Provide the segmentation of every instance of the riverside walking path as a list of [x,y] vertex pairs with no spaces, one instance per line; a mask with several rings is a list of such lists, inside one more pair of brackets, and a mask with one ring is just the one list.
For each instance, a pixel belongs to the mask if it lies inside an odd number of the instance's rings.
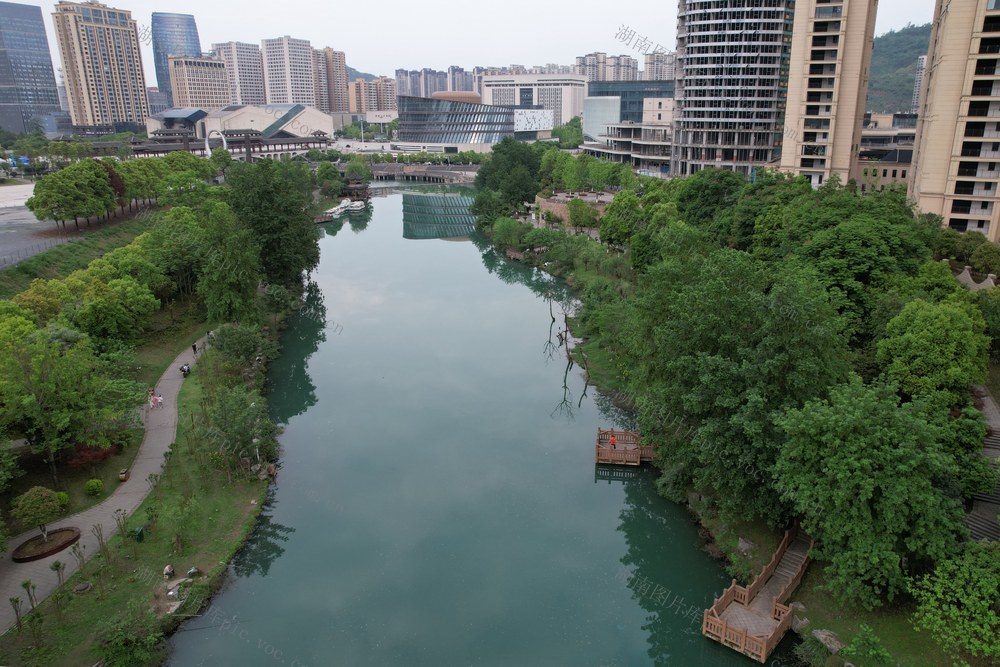
[[[50,529],[62,527],[78,527],[81,533],[79,544],[85,551],[88,560],[99,552],[98,540],[91,530],[93,526],[101,524],[107,540],[118,531],[113,513],[120,509],[132,515],[153,488],[147,481],[149,474],[161,474],[164,465],[166,453],[175,439],[178,415],[177,401],[183,378],[178,366],[184,363],[195,364],[195,356],[190,346],[186,348],[167,369],[157,383],[155,389],[163,397],[164,407],[157,409],[145,409],[144,437],[131,468],[128,481],[120,483],[106,500],[88,509],[49,524]],[[78,564],[68,549],[43,559],[27,563],[14,563],[11,558],[12,550],[29,538],[39,534],[38,528],[13,537],[8,542],[9,548],[0,559],[0,600],[5,601],[12,597],[21,597],[23,610],[29,610],[30,606],[20,582],[29,579],[38,587],[35,593],[38,604],[58,588],[58,576],[49,566],[57,559],[66,564],[64,575],[67,580],[78,570]],[[0,634],[6,633],[17,621],[10,603],[0,604]],[[199,349],[203,349],[204,338],[197,342]]]

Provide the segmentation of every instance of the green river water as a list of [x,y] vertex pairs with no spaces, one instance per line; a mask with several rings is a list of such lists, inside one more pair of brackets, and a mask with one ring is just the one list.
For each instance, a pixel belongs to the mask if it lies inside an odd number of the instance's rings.
[[284,427],[282,469],[254,536],[234,561],[228,582],[201,616],[186,623],[171,640],[171,665],[287,665],[291,667],[403,665],[664,665],[703,666],[755,664],[700,636],[701,613],[730,581],[723,568],[702,550],[695,526],[685,510],[656,496],[653,472],[630,470],[631,479],[610,480],[594,469],[595,428],[628,423],[593,387],[586,388],[580,368],[569,368],[557,338],[568,293],[548,276],[505,260],[482,243],[458,236],[471,221],[460,200],[395,192],[373,199],[370,214],[343,224],[325,224],[320,267],[313,273],[306,307],[291,319],[282,339],[282,354],[270,367],[272,412]]

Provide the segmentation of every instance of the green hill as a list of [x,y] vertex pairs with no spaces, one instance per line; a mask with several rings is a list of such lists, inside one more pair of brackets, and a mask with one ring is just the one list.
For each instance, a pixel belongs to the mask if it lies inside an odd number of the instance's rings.
[[871,74],[866,109],[877,112],[910,111],[917,58],[927,53],[931,29],[931,23],[919,26],[909,25],[897,31],[891,31],[875,38],[871,68]]
[[369,81],[373,80],[377,77],[375,75],[364,72],[361,72],[355,69],[348,65],[346,66],[347,76],[348,81],[353,81],[359,78]]

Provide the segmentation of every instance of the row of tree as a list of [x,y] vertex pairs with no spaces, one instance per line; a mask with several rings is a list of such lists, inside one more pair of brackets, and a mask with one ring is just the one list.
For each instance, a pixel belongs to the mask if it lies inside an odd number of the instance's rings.
[[[797,517],[818,543],[814,556],[823,562],[828,589],[840,602],[872,608],[904,594],[921,603],[915,621],[951,650],[974,656],[1000,657],[995,586],[1000,565],[984,566],[985,558],[965,542],[964,505],[975,492],[993,488],[998,473],[981,455],[985,424],[970,397],[969,386],[985,380],[988,350],[1000,340],[994,294],[972,294],[958,287],[946,263],[934,260],[934,250],[953,240],[934,217],[915,215],[901,189],[863,195],[835,180],[816,190],[802,179],[763,173],[751,184],[732,172],[711,170],[667,182],[645,179],[623,186],[599,223],[603,247],[588,238],[524,225],[495,214],[542,187],[542,164],[567,165],[558,171],[584,170],[585,160],[501,146],[484,170],[476,206],[498,243],[525,251],[526,258],[572,278],[581,295],[580,332],[599,342],[620,385],[636,409],[643,435],[656,445],[662,493],[680,501],[693,489],[703,493],[726,519],[764,519],[778,527]],[[969,609],[989,608],[992,613],[964,623],[957,639],[941,619],[956,600]],[[970,591],[946,583],[946,572],[973,569],[979,578]],[[522,175],[515,198],[510,190],[511,174]],[[992,580],[993,599],[981,599]]]
[[144,158],[113,165],[89,159],[42,179],[36,188],[32,210],[55,211],[55,201],[72,201],[57,215],[85,215],[82,201],[93,197],[105,211],[130,199],[155,198],[170,208],[160,213],[151,228],[128,245],[110,252],[63,279],[34,280],[29,288],[9,301],[0,301],[0,432],[26,438],[33,452],[48,462],[58,485],[57,464],[77,446],[107,447],[115,440],[115,434],[130,425],[135,408],[144,402],[145,389],[136,382],[133,347],[145,332],[150,318],[167,299],[194,299],[210,322],[259,323],[261,308],[282,310],[301,292],[303,274],[318,264],[318,235],[310,214],[315,179],[307,166],[296,162],[263,162],[229,165],[226,187],[212,186],[205,179],[217,173],[217,164],[180,152],[161,158]]

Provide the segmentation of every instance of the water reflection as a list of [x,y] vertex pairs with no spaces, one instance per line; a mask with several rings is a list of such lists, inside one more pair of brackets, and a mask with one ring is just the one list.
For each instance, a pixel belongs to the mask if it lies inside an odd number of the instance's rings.
[[473,202],[472,197],[460,195],[445,194],[402,193],[403,213],[403,238],[413,240],[436,239],[466,239],[475,232],[475,217],[469,210]]
[[346,216],[351,228],[352,232],[358,234],[364,231],[368,226],[372,219],[373,213],[373,206],[370,204],[360,211],[349,211]]
[[278,424],[286,424],[291,418],[303,413],[310,407],[316,404],[316,390],[308,371],[308,360],[318,349],[320,344],[326,340],[327,314],[323,293],[315,282],[308,281],[303,296],[303,307],[288,321],[288,328],[282,339],[282,356],[270,367],[271,378],[269,400],[272,415]]
[[662,557],[664,536],[676,532],[676,522],[671,520],[671,515],[663,511],[664,500],[658,496],[650,478],[653,473],[645,470],[622,480],[625,491],[625,505],[620,514],[619,530],[624,536],[628,550],[621,560],[622,568],[618,580],[631,591],[632,596],[647,613],[643,627],[648,641],[647,654],[655,664],[670,664],[681,643],[701,640],[700,628],[705,601],[691,591],[683,572],[678,569],[679,563],[668,564]]
[[242,577],[249,577],[254,575],[267,576],[271,566],[286,550],[280,544],[288,541],[290,535],[296,529],[281,524],[274,520],[271,511],[276,487],[272,485],[268,490],[267,498],[253,530],[249,538],[233,558],[233,569],[236,575]]

